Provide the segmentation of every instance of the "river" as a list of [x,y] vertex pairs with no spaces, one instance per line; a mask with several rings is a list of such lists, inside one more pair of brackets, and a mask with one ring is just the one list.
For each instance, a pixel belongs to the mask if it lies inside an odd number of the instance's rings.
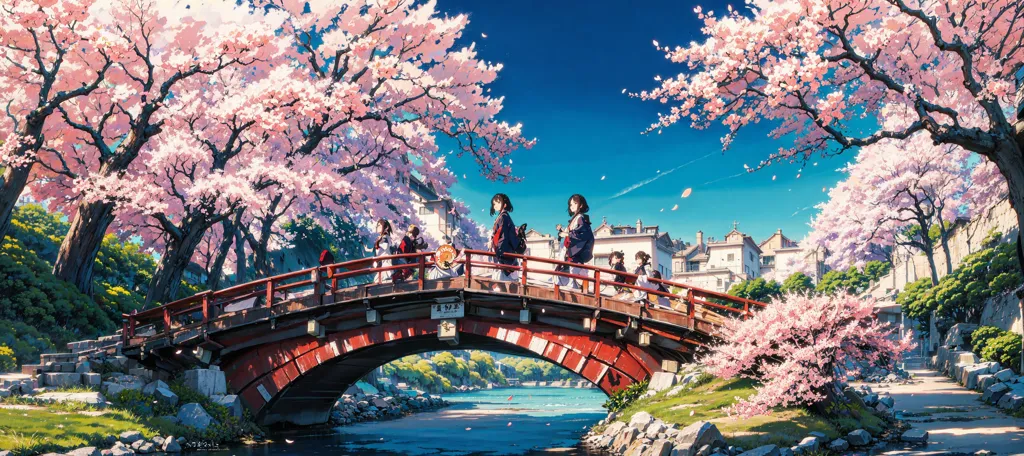
[[289,436],[290,444],[279,436],[276,443],[246,447],[238,447],[213,453],[226,456],[301,455],[442,455],[540,454],[585,454],[577,446],[583,433],[607,414],[601,405],[607,397],[598,389],[553,388],[535,387],[530,388],[509,388],[443,395],[453,405],[439,411],[420,413],[396,420],[363,423],[337,428],[328,434]]

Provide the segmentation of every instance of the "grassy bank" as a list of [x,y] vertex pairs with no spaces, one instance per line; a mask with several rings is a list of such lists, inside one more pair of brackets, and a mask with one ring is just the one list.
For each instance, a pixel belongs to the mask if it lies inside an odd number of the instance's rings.
[[126,431],[140,431],[148,440],[157,435],[170,435],[170,430],[141,418],[129,411],[113,409],[101,411],[88,408],[63,405],[48,407],[0,404],[0,407],[14,407],[12,408],[0,408],[0,450],[10,450],[17,454],[30,454],[65,451],[85,446],[104,447],[103,442],[108,435],[117,435]]
[[731,444],[751,448],[767,444],[775,444],[788,447],[797,443],[813,431],[824,433],[831,439],[837,438],[855,429],[864,429],[873,434],[881,432],[885,425],[884,421],[854,401],[849,409],[833,417],[822,417],[802,408],[779,409],[770,415],[744,419],[726,416],[724,408],[734,403],[737,397],[745,398],[755,393],[754,384],[751,380],[734,379],[728,380],[709,377],[706,381],[693,388],[685,388],[675,396],[668,396],[669,390],[663,391],[652,397],[638,400],[624,409],[618,420],[628,422],[630,417],[637,412],[645,411],[667,423],[675,423],[683,427],[698,421],[709,421],[714,423]]

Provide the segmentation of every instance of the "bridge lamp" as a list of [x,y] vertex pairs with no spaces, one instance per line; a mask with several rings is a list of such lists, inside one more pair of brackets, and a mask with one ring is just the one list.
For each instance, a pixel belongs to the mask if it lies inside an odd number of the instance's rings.
[[638,343],[641,347],[645,347],[649,346],[651,342],[651,338],[652,334],[648,332],[644,331],[639,333],[638,338]]
[[213,352],[200,346],[193,352],[197,359],[198,359],[205,364],[209,364],[212,359]]
[[374,309],[367,309],[366,316],[367,322],[372,324],[377,325],[381,324],[381,316],[378,310]]
[[459,341],[459,335],[457,323],[457,320],[453,319],[444,319],[439,322],[438,329],[438,337],[440,341],[446,342],[450,345],[458,345]]
[[307,323],[307,333],[311,336],[319,338],[323,338],[325,335],[325,328],[320,324],[318,320],[310,319]]

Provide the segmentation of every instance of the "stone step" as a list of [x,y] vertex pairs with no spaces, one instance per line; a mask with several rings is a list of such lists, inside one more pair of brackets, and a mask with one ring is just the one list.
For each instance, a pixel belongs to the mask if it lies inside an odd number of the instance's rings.
[[73,353],[79,353],[87,350],[91,350],[96,348],[99,344],[97,340],[86,340],[82,341],[71,342],[67,343],[67,348]]
[[21,373],[27,375],[38,375],[45,371],[45,366],[36,364],[26,364],[21,366]]
[[80,355],[73,353],[43,353],[40,358],[40,363],[44,365],[51,363],[56,363],[77,362]]

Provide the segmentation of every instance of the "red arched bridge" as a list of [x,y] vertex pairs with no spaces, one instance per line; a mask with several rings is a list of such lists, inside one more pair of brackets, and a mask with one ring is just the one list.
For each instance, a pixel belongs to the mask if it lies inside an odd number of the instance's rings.
[[[141,312],[124,315],[124,353],[169,376],[196,365],[216,364],[225,372],[228,383],[261,423],[319,424],[327,421],[333,402],[356,380],[380,365],[405,355],[453,348],[481,349],[546,359],[580,375],[609,394],[691,359],[712,340],[726,317],[745,317],[762,303],[695,288],[667,280],[648,279],[670,290],[664,293],[636,285],[637,275],[581,264],[573,273],[550,270],[567,263],[544,258],[505,254],[520,261],[517,266],[496,265],[490,252],[466,250],[456,262],[464,267],[463,275],[437,273],[432,252],[363,259],[298,271],[195,296]],[[669,299],[671,307],[642,305],[614,291],[614,287]],[[385,271],[419,272],[399,283],[358,283]],[[495,269],[504,269],[515,278],[510,281],[493,280]],[[558,286],[556,277],[583,282],[580,288]],[[375,259],[406,263],[373,268]],[[626,276],[626,283],[613,282],[615,275]]]

